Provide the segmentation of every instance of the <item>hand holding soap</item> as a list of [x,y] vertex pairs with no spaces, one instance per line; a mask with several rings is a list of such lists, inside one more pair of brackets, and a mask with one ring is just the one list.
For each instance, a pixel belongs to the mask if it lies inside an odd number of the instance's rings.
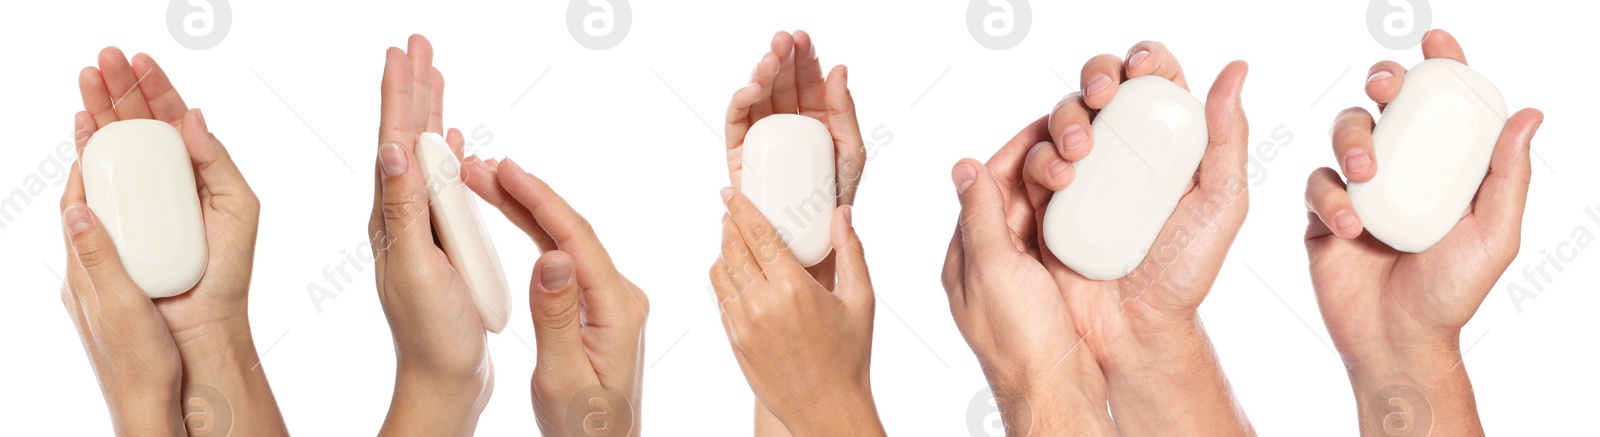
[[1184,89],[1166,79],[1154,76],[1141,76],[1120,84],[1113,99],[1098,113],[1091,125],[1095,145],[1085,158],[1074,163],[1078,175],[1068,187],[1052,195],[1041,225],[1046,247],[1069,268],[1091,280],[1115,280],[1133,271],[1142,261],[1180,201],[1205,152],[1208,136],[1203,104]]
[[484,327],[490,331],[498,333],[505,327],[509,316],[510,296],[502,265],[477,208],[461,178],[460,162],[441,135],[429,132],[419,136],[415,149],[417,160],[424,170],[424,178],[429,192],[431,217],[440,242],[454,269],[472,293]]
[[774,227],[800,263],[808,267],[820,263],[831,250],[830,225],[837,200],[837,183],[835,177],[835,157],[832,138],[825,125],[813,118],[796,114],[774,114],[757,121],[746,134],[742,148],[741,192],[752,201]]
[[1500,91],[1482,76],[1458,61],[1443,58],[1425,60],[1407,72],[1398,95],[1386,106],[1372,133],[1372,138],[1377,167],[1374,177],[1369,181],[1349,184],[1347,190],[1353,207],[1368,232],[1396,250],[1414,253],[1423,252],[1444,238],[1466,214],[1485,176],[1506,117],[1506,105]]
[[151,298],[169,297],[184,293],[195,286],[205,272],[208,257],[204,225],[192,163],[180,132],[168,123],[156,120],[138,119],[113,122],[97,130],[85,145],[81,167],[87,205],[104,225],[129,276]]

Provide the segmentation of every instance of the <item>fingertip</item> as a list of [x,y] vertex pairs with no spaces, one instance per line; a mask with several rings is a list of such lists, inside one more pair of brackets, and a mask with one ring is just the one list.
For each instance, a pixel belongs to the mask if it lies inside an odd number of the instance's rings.
[[1353,209],[1349,208],[1339,210],[1335,213],[1332,222],[1332,226],[1336,229],[1335,234],[1344,239],[1354,239],[1360,236],[1363,228],[1359,218],[1356,215]]
[[539,291],[546,293],[556,294],[566,289],[573,279],[575,270],[574,265],[574,260],[571,255],[562,250],[557,249],[546,252],[538,259],[536,271],[539,276],[535,282],[539,287]]
[[96,220],[94,215],[90,209],[82,204],[70,203],[66,207],[62,212],[63,227],[65,227],[69,235],[76,236],[87,230],[93,226]]
[[979,165],[972,158],[964,158],[956,163],[952,170],[952,180],[954,184],[958,195],[964,194],[971,186],[977,178],[977,169]]

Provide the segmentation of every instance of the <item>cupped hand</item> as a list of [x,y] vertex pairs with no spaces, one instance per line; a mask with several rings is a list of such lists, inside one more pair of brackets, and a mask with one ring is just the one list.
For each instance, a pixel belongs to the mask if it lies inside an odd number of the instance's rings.
[[467,184],[483,199],[498,208],[510,221],[524,231],[542,252],[533,269],[529,298],[536,339],[537,359],[531,382],[533,402],[539,428],[544,435],[640,435],[645,325],[650,305],[644,292],[619,272],[590,224],[545,183],[510,160],[495,162],[469,157],[464,165]]
[[[395,391],[382,434],[407,433],[469,435],[492,392],[493,370],[486,342],[486,332],[470,291],[436,243],[430,217],[430,200],[421,165],[413,151],[419,135],[425,132],[443,133],[443,76],[432,64],[433,52],[430,42],[419,34],[411,36],[407,50],[388,48],[382,83],[381,116],[373,208],[367,229],[374,255],[377,292],[395,340],[397,370]],[[445,140],[459,156],[463,137],[453,128]]]
[[[1204,104],[1209,141],[1197,172],[1141,264],[1125,277],[1108,281],[1090,280],[1068,268],[1046,248],[1040,249],[1043,262],[1066,297],[1073,319],[1107,376],[1112,409],[1125,434],[1157,434],[1185,428],[1194,432],[1249,433],[1249,423],[1235,404],[1198,318],[1198,308],[1213,286],[1232,243],[1245,219],[1249,204],[1246,174],[1248,127],[1240,98],[1248,68],[1243,61],[1227,64],[1213,84]],[[1023,183],[1038,223],[1054,193],[1067,187],[1075,176],[1073,163],[1088,156],[1095,146],[1091,124],[1098,111],[1111,102],[1121,82],[1143,76],[1158,76],[1188,89],[1186,78],[1175,56],[1162,43],[1146,41],[1134,45],[1126,62],[1113,55],[1100,55],[1089,60],[1082,69],[1083,92],[1067,95],[1049,116],[1049,133],[1054,142],[1037,145],[1028,154]],[[1176,398],[1153,384],[1166,378],[1194,385],[1192,397]],[[1159,405],[1190,398],[1196,410],[1190,415],[1165,415]],[[1196,366],[1215,377],[1192,378]]]
[[875,298],[859,240],[851,223],[851,206],[838,206],[831,216],[831,241],[837,256],[833,260],[839,273],[837,286],[831,291],[805,271],[767,219],[746,196],[729,187],[721,193],[728,212],[723,222],[722,252],[709,273],[719,304],[722,320],[738,363],[759,402],[793,435],[883,435],[870,388],[870,360]]
[[[1331,339],[1345,361],[1364,413],[1368,395],[1393,383],[1413,386],[1435,401],[1435,431],[1462,435],[1480,433],[1464,369],[1460,366],[1459,333],[1519,251],[1521,224],[1531,177],[1530,143],[1544,116],[1536,109],[1523,109],[1506,120],[1485,176],[1467,215],[1438,243],[1423,253],[1399,252],[1365,232],[1346,191],[1346,182],[1333,169],[1321,168],[1310,174],[1306,190],[1309,221],[1305,238],[1313,284]],[[1331,133],[1334,152],[1349,183],[1372,180],[1378,166],[1372,143],[1373,116],[1358,106],[1339,113]],[[1397,62],[1383,61],[1371,67],[1366,93],[1382,109],[1398,95],[1406,72]],[[1451,35],[1441,30],[1432,30],[1421,41],[1424,58],[1447,58],[1466,63],[1463,50]],[[1382,431],[1370,421],[1363,415],[1364,431]]]

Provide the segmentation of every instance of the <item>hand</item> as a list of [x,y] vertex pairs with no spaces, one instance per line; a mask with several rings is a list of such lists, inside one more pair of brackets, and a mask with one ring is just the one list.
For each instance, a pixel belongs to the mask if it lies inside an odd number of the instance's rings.
[[[81,290],[104,287],[129,293],[115,311],[143,313],[142,307],[153,309],[168,342],[177,348],[182,374],[182,398],[230,403],[232,417],[227,419],[231,429],[250,429],[269,434],[287,434],[255,348],[248,321],[248,295],[260,206],[257,198],[219,140],[209,132],[200,109],[189,109],[162,69],[148,55],[138,54],[130,62],[117,48],[106,48],[99,55],[99,68],[87,67],[80,73],[79,84],[85,110],[74,117],[79,157],[93,133],[114,121],[149,118],[166,122],[179,130],[193,164],[207,240],[208,264],[200,281],[186,293],[150,301],[128,278],[109,240],[102,240],[104,229],[85,205],[81,174],[76,165],[63,198],[64,218],[70,228],[85,231],[68,240],[88,239],[94,246],[77,246],[79,270],[100,271],[88,274],[69,289],[77,298],[75,313],[95,315],[112,302],[85,303]],[[190,433],[210,432],[222,419],[187,421]],[[126,337],[153,339],[161,336],[135,328],[136,335]],[[128,315],[129,323],[144,324],[150,320]],[[167,352],[140,353],[139,357],[159,357]],[[115,330],[125,335],[129,326],[114,324]],[[92,338],[100,336],[84,333],[86,344]],[[85,254],[104,259],[84,260]],[[150,364],[164,373],[164,365]]]
[[[421,35],[412,35],[407,52],[393,47],[388,49],[382,84],[381,121],[374,201],[368,229],[374,254],[378,295],[394,337],[396,353],[396,387],[381,435],[469,435],[475,430],[477,419],[493,391],[493,369],[486,343],[486,332],[472,295],[434,239],[426,183],[413,149],[421,132],[443,133],[442,115],[444,78],[432,64],[432,45]],[[445,140],[459,156],[463,144],[460,132],[452,128]]]
[[537,362],[532,379],[532,397],[539,428],[544,435],[640,435],[645,322],[650,308],[646,294],[617,270],[589,223],[541,180],[526,172],[513,161],[487,162],[471,157],[464,164],[467,184],[527,234],[543,253],[534,266],[529,297],[537,345]]
[[1008,435],[1117,435],[1106,409],[1106,389],[1103,375],[1083,340],[1062,292],[1040,260],[1035,213],[1020,182],[1025,153],[1036,144],[1048,146],[1045,118],[1029,125],[992,157],[986,166],[969,159],[957,163],[951,174],[963,209],[947,253],[942,278],[955,322],[978,358],[998,402]]
[[[1228,65],[1213,84],[1205,106],[1209,143],[1195,177],[1143,261],[1131,274],[1114,281],[1092,281],[1069,269],[1046,248],[1039,247],[1045,265],[1066,297],[1074,321],[1106,375],[1112,412],[1125,435],[1176,434],[1253,434],[1247,419],[1234,400],[1196,311],[1214,284],[1229,249],[1245,219],[1249,204],[1246,171],[1248,125],[1239,99],[1248,67],[1240,60]],[[1088,156],[1093,147],[1091,123],[1095,112],[1109,104],[1123,80],[1152,74],[1189,88],[1177,59],[1163,44],[1143,41],[1132,48],[1127,63],[1110,54],[1093,57],[1082,69],[1083,92],[1066,96],[1049,117],[1049,133],[1055,143],[1036,146],[1029,152],[1023,178],[1036,220],[1041,220],[1051,196],[1072,182],[1074,162]]]
[[[1338,173],[1322,167],[1311,174],[1306,191],[1309,224],[1305,238],[1313,284],[1331,339],[1343,358],[1356,394],[1363,435],[1383,435],[1388,405],[1372,405],[1379,391],[1398,384],[1419,391],[1423,399],[1410,398],[1406,402],[1431,404],[1433,435],[1470,435],[1483,434],[1459,349],[1459,333],[1519,251],[1521,223],[1531,176],[1530,143],[1544,116],[1535,109],[1524,109],[1508,119],[1494,150],[1490,166],[1469,212],[1442,241],[1423,253],[1401,253],[1365,233]],[[1349,182],[1368,182],[1381,164],[1375,161],[1371,135],[1375,120],[1365,109],[1355,107],[1338,114],[1332,132],[1333,149]],[[1365,89],[1381,109],[1398,95],[1406,70],[1395,62],[1386,61],[1373,66]],[[1460,46],[1449,33],[1434,29],[1422,39],[1424,58],[1447,58],[1466,63]]]
[[874,297],[860,242],[851,224],[850,205],[838,206],[831,219],[831,241],[838,256],[834,259],[839,276],[838,286],[831,292],[804,270],[770,223],[744,195],[725,187],[721,193],[729,214],[724,217],[722,254],[709,272],[734,354],[759,403],[774,415],[787,431],[799,435],[883,435],[870,389],[870,360]]

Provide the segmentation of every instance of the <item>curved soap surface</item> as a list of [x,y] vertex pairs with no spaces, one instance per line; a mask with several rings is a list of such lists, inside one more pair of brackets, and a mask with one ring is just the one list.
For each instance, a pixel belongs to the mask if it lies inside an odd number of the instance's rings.
[[195,286],[205,272],[208,257],[204,225],[191,160],[178,129],[162,121],[144,119],[113,122],[97,130],[87,143],[82,156],[81,168],[87,204],[109,233],[123,266],[134,282],[152,299],[182,294]]
[[472,293],[483,324],[487,330],[497,333],[504,329],[509,317],[510,299],[509,289],[501,261],[484,225],[476,204],[460,176],[460,163],[441,135],[429,132],[419,136],[415,149],[418,162],[423,168],[430,199],[431,217],[440,242],[453,267]]
[[1377,169],[1375,176],[1367,182],[1349,184],[1348,191],[1353,207],[1366,229],[1375,237],[1397,250],[1414,253],[1423,252],[1443,239],[1465,215],[1488,169],[1495,145],[1505,123],[1507,111],[1502,94],[1492,83],[1462,63],[1444,58],[1425,60],[1408,71],[1398,94],[1385,108],[1372,133]]
[[1131,273],[1142,261],[1184,193],[1204,155],[1208,136],[1203,104],[1183,88],[1163,78],[1146,76],[1128,80],[1119,86],[1114,97],[1097,115],[1092,124],[1094,146],[1085,158],[1074,163],[1077,175],[1068,187],[1053,194],[1043,219],[1042,231],[1047,248],[1068,267],[1091,280],[1111,280]]
[[747,133],[742,147],[741,192],[750,199],[776,229],[799,262],[808,267],[821,262],[831,250],[830,227],[836,203],[835,159],[832,138],[825,125],[813,118],[795,114],[774,114],[757,121]]

